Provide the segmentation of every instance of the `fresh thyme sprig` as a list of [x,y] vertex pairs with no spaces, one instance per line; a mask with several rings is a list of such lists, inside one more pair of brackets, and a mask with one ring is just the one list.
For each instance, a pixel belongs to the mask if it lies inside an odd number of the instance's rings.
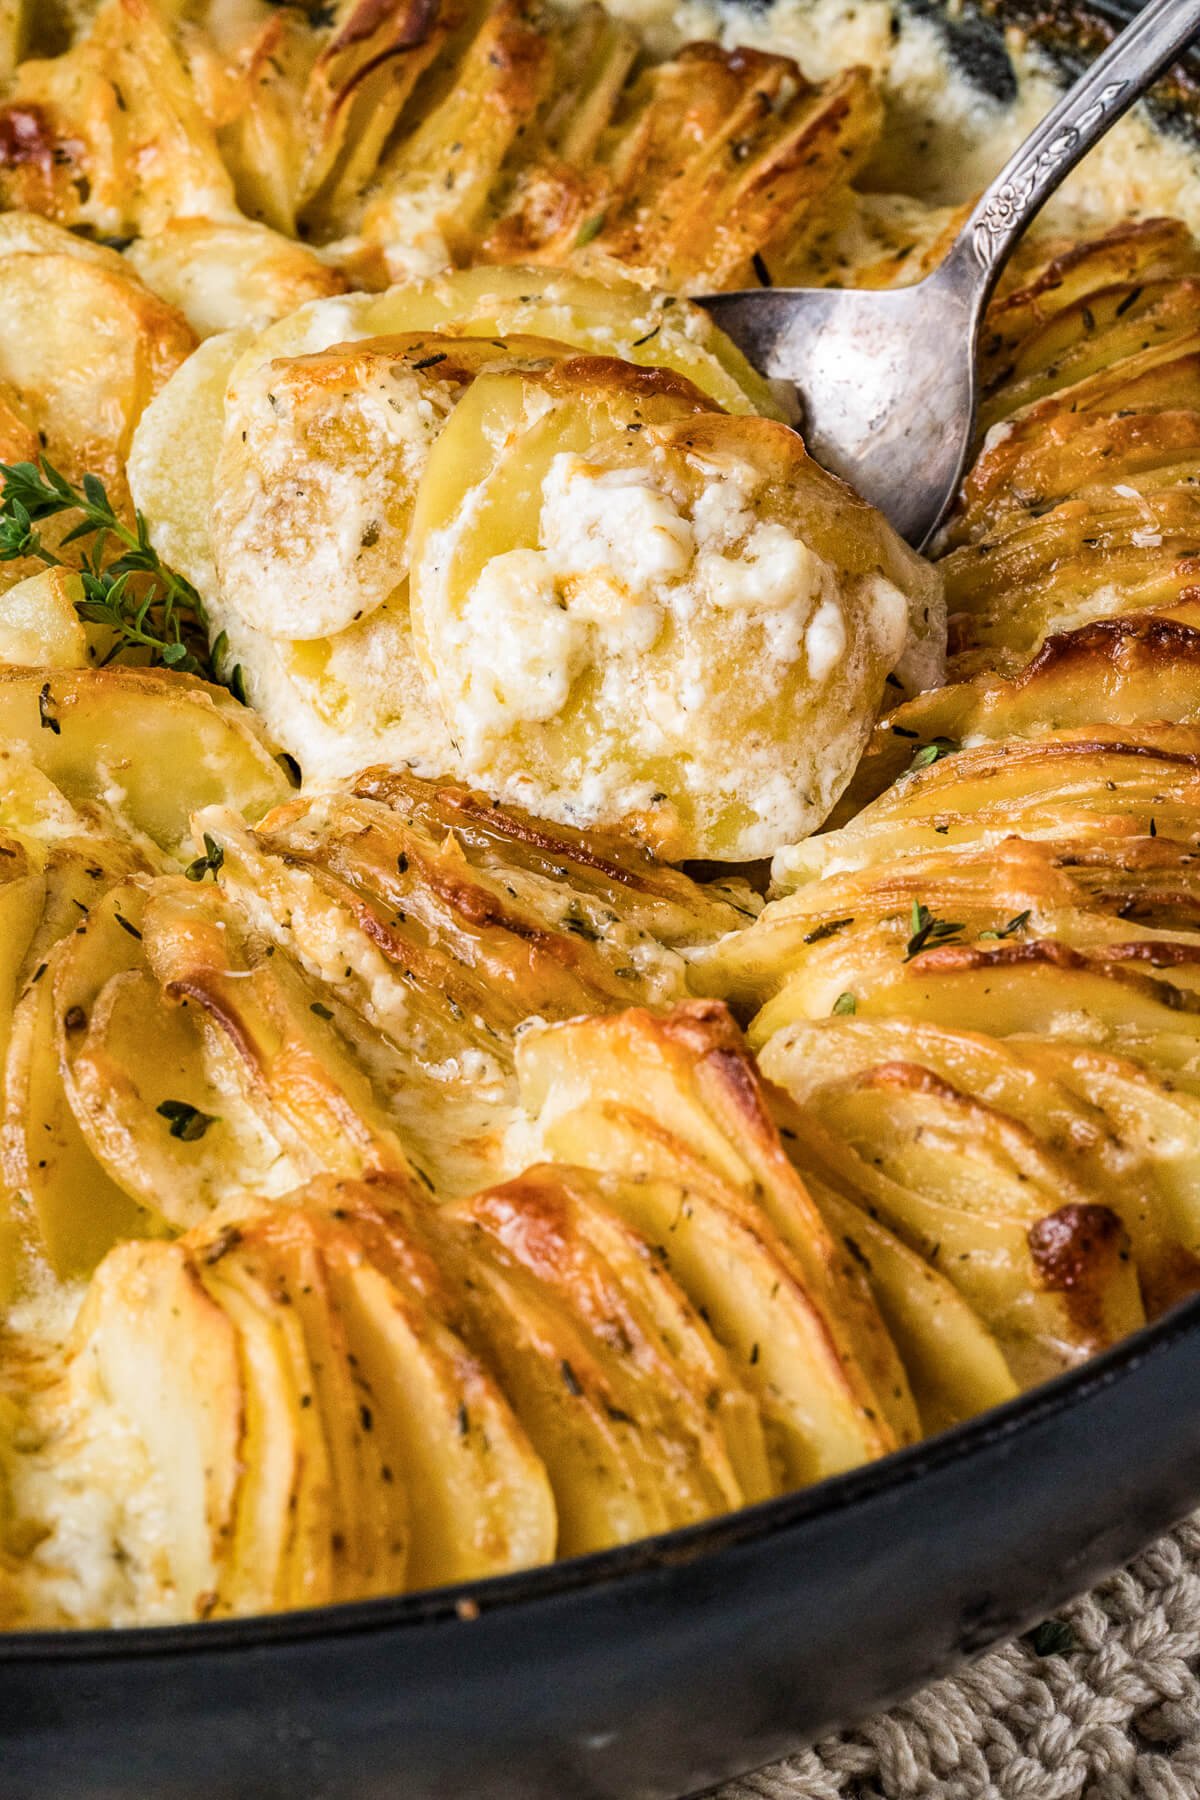
[[[0,563],[29,557],[80,576],[84,598],[75,604],[81,620],[107,627],[115,638],[105,663],[130,650],[146,652],[150,663],[223,683],[240,697],[240,669],[222,679],[207,648],[207,614],[195,586],[163,562],[150,541],[146,520],[139,510],[132,528],[117,514],[99,477],[87,473],[79,490],[43,457],[40,466],[28,462],[0,466]],[[78,570],[47,546],[38,527],[44,521],[74,511],[82,517],[59,541],[58,549],[87,539]]]

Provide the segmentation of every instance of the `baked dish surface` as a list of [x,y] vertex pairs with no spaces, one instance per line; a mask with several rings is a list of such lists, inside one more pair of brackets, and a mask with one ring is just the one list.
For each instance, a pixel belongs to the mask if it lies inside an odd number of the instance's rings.
[[929,17],[878,1],[784,0],[773,9],[536,4],[536,0],[6,0],[0,20],[0,1624],[12,1628],[150,1624],[267,1612],[478,1579],[682,1527],[844,1471],[989,1408],[1114,1343],[1200,1286],[1200,195],[1189,145],[1132,116],[1080,170],[1019,252],[989,313],[978,451],[930,561],[808,456],[789,395],[759,378],[693,297],[758,281],[901,286],[935,267],[979,188],[1053,96],[1053,73],[1013,24],[1014,95],[1002,104],[970,88]]

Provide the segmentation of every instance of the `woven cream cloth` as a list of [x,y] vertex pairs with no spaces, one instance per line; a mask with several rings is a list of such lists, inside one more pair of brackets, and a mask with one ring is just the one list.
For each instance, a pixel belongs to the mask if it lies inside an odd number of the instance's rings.
[[1200,1517],[1198,1513],[1093,1592],[1055,1615],[1072,1625],[1077,1648],[1065,1655],[1038,1656],[1025,1639],[990,1653],[959,1676],[933,1684],[892,1711],[824,1740],[803,1755],[722,1789],[718,1800],[1200,1800]]

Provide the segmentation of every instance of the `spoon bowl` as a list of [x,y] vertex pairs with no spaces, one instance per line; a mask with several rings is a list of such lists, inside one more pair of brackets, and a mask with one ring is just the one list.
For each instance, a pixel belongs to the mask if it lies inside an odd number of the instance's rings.
[[1151,0],[1028,137],[982,196],[941,266],[916,286],[891,290],[761,288],[699,298],[704,307],[764,375],[796,384],[809,452],[877,507],[912,545],[925,550],[952,505],[974,441],[977,409],[977,344],[984,312],[1005,264],[1032,219],[1077,163],[1176,58],[1200,28],[1200,0]]

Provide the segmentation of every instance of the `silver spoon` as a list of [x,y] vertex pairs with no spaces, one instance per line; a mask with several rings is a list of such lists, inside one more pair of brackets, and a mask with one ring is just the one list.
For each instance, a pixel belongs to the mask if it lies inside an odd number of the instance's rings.
[[700,302],[763,374],[795,382],[803,408],[806,442],[812,455],[876,505],[912,545],[926,547],[953,501],[972,446],[977,406],[976,348],[983,313],[1006,261],[1028,224],[1069,172],[1200,30],[1200,0],[1151,0],[1028,137],[983,195],[938,270],[913,287],[896,291],[763,288],[705,297]]

